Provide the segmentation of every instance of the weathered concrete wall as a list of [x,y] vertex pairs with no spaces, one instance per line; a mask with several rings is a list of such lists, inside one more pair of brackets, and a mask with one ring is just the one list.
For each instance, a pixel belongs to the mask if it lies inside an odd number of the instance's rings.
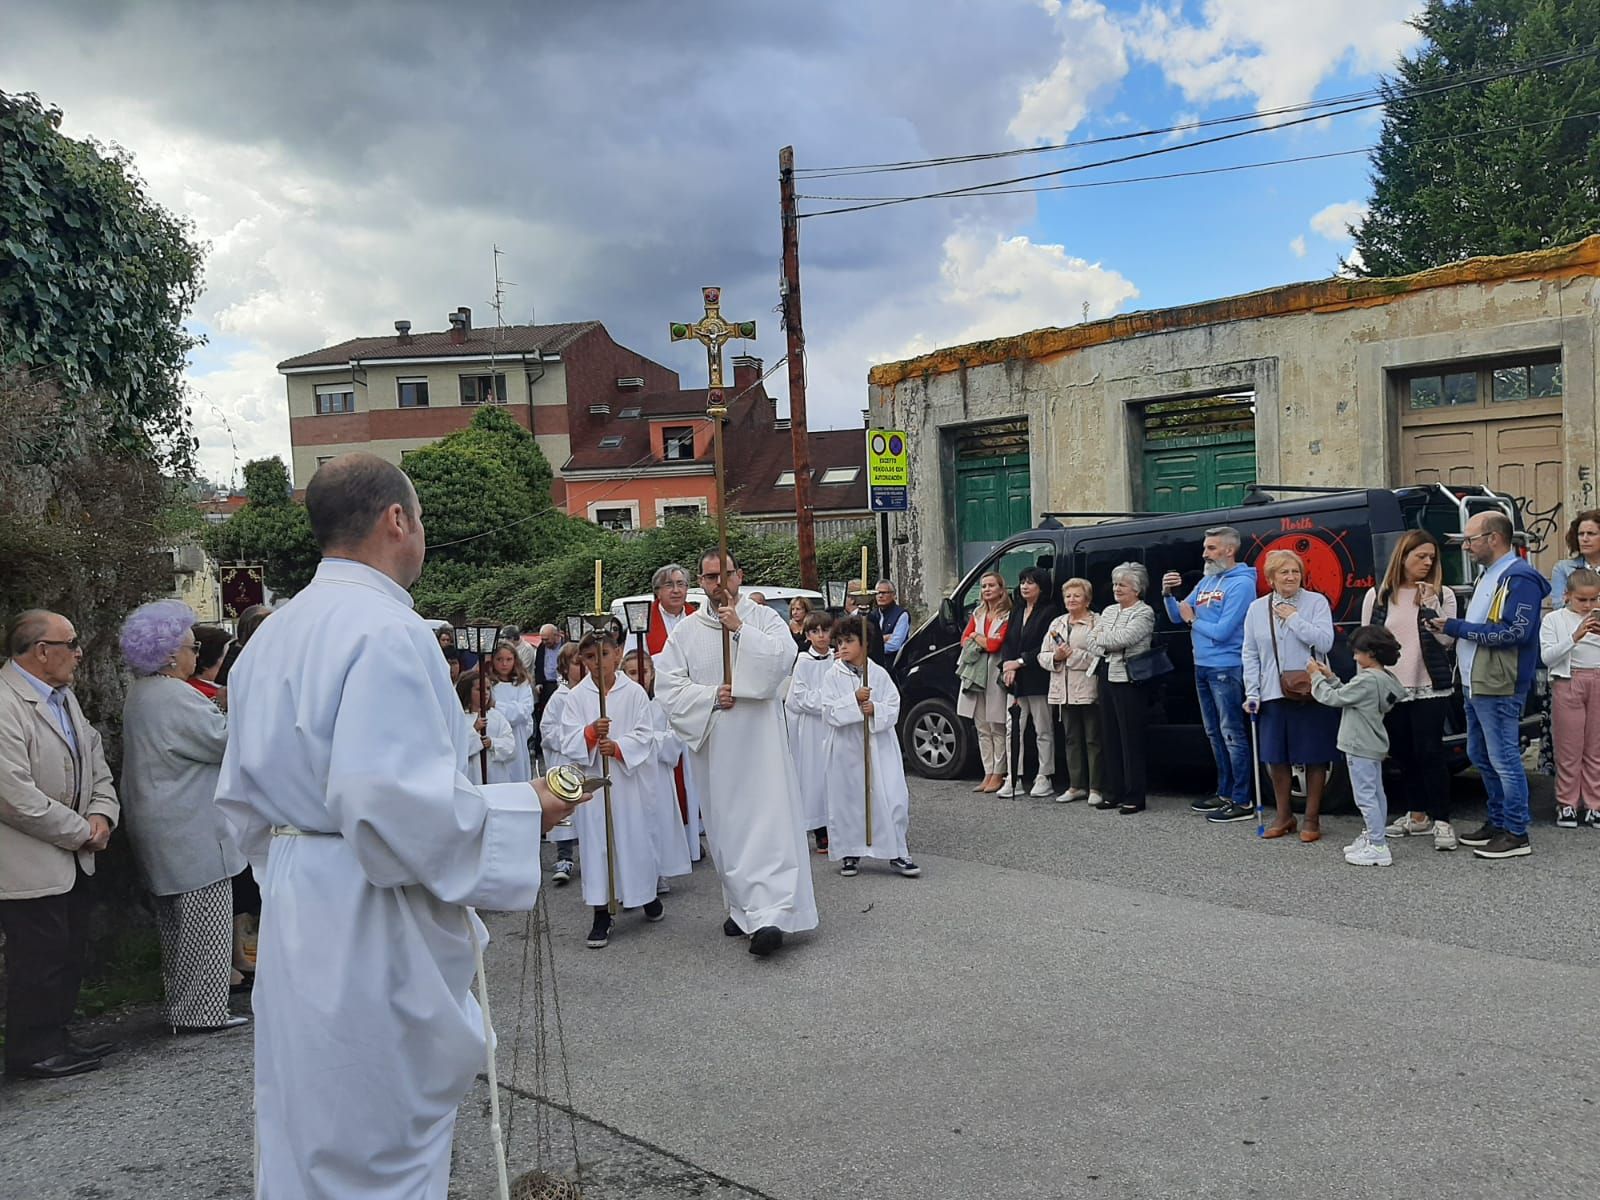
[[1400,482],[1400,424],[1393,373],[1424,365],[1559,349],[1563,364],[1566,459],[1565,503],[1570,511],[1596,504],[1597,412],[1596,348],[1600,328],[1600,237],[1557,251],[1467,262],[1405,279],[1295,285],[1249,296],[974,344],[873,369],[868,389],[872,424],[908,430],[912,470],[911,511],[892,518],[893,572],[907,601],[929,607],[957,582],[951,465],[945,461],[947,433],[973,424],[1025,415],[1029,421],[1033,510],[1123,510],[1139,507],[1140,406],[1151,401],[1251,388],[1256,394],[1257,478],[1266,483],[1390,487]]

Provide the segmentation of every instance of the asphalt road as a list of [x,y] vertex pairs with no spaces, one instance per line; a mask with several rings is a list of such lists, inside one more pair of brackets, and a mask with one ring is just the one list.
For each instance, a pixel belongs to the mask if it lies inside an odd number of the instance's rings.
[[[625,914],[606,950],[583,948],[588,919],[575,886],[549,896],[579,1147],[590,1197],[1357,1197],[1600,1197],[1600,1150],[1593,1139],[1600,1037],[1584,1018],[1596,985],[1600,834],[1550,828],[1548,788],[1540,788],[1533,858],[1499,864],[1433,851],[1429,839],[1397,841],[1393,869],[1349,868],[1338,852],[1358,828],[1353,817],[1328,818],[1323,843],[1259,842],[1252,825],[1208,826],[1174,798],[1135,818],[1038,801],[980,799],[961,785],[914,782],[912,848],[926,874],[911,881],[869,867],[852,880],[815,861],[822,927],[763,962],[721,935],[717,885],[706,864],[676,885],[659,926]],[[249,1196],[249,1036],[162,1037],[152,1013],[132,1013],[117,1023],[132,1045],[103,1072],[72,1081],[0,1087],[0,1196],[38,1200]],[[524,918],[492,914],[491,985],[502,1034],[501,1081],[530,1090],[531,1033],[513,1053]],[[492,1196],[482,1084],[458,1125],[454,1197]],[[527,1165],[537,1105],[518,1102],[512,1170]]]

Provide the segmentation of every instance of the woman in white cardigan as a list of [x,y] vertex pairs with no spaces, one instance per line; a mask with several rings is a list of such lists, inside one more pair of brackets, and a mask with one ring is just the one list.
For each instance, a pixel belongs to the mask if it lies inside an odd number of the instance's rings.
[[119,638],[124,657],[137,677],[127,693],[123,713],[124,754],[121,787],[124,825],[147,885],[154,896],[161,944],[166,1016],[175,1033],[229,1029],[245,1024],[249,1018],[229,1015],[228,1003],[232,958],[232,879],[246,864],[213,800],[227,739],[227,718],[214,703],[186,683],[196,664],[195,613],[179,600],[163,600],[139,607],[126,619]]
[[1101,722],[1097,705],[1098,681],[1095,674],[1099,660],[1088,645],[1097,620],[1091,607],[1092,587],[1088,580],[1074,577],[1062,584],[1063,613],[1049,627],[1039,656],[1041,665],[1051,672],[1048,702],[1059,709],[1066,742],[1068,788],[1055,799],[1061,803],[1087,799],[1091,805],[1102,802]]

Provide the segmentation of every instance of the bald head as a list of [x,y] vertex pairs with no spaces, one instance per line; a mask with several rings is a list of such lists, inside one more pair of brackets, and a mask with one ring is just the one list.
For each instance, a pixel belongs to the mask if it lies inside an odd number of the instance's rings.
[[339,456],[318,469],[307,488],[305,500],[312,531],[320,549],[326,554],[361,546],[397,504],[405,516],[414,520],[419,512],[412,482],[399,467],[370,453],[356,452]]

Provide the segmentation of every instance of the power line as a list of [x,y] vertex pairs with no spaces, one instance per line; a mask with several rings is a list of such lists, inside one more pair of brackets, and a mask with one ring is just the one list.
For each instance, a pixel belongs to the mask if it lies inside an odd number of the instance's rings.
[[[968,193],[967,196],[1011,195],[1085,189],[1231,173],[1246,170],[1314,161],[1370,153],[1376,146],[1369,145],[1350,149],[1186,171],[1122,178]],[[1593,117],[1600,117],[1599,110],[1544,120],[1483,128],[1415,141],[1412,145],[1431,145],[1504,132],[1540,127]],[[825,202],[871,202],[896,200],[902,197],[874,196],[838,196],[800,195],[797,199]]]
[[[870,174],[922,169],[1066,150],[1191,131],[1264,118],[1343,106],[1369,100],[1387,102],[1382,87],[1274,108],[1077,141],[997,151],[870,164],[795,169],[796,178],[816,179],[859,174]],[[1418,98],[1563,65],[1600,54],[1600,46],[1588,50],[1549,56],[1505,67],[1465,71],[1441,77],[1425,86],[1396,92],[1395,99]],[[1263,131],[1281,126],[1266,126]]]

